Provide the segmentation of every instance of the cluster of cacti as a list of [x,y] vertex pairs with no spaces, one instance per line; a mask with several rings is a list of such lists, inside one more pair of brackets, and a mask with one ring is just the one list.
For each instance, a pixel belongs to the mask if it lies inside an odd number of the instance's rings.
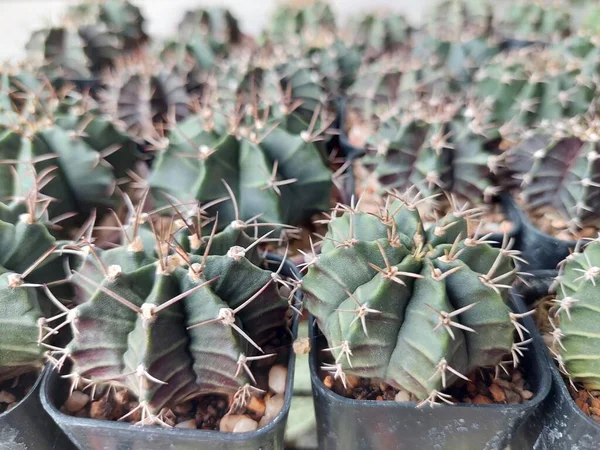
[[512,351],[515,365],[518,361],[518,350],[526,343],[515,341],[515,327],[523,339],[516,316],[506,303],[509,287],[516,274],[513,260],[517,254],[509,246],[494,250],[484,239],[469,235],[469,210],[456,211],[447,215],[428,229],[424,227],[414,202],[404,196],[398,196],[388,201],[379,214],[362,213],[355,205],[340,207],[332,212],[321,253],[307,264],[308,271],[302,282],[306,306],[316,319],[336,362],[330,367],[338,376],[353,375],[380,379],[393,386],[409,392],[419,399],[432,402],[444,398],[443,390],[458,378],[463,378],[476,368],[503,364]]
[[414,185],[426,197],[450,191],[459,198],[474,202],[488,201],[500,191],[493,181],[493,175],[498,168],[499,156],[488,148],[486,137],[473,131],[469,123],[472,119],[465,116],[465,108],[458,102],[454,104],[449,103],[442,106],[421,104],[421,109],[403,112],[401,117],[392,116],[381,122],[376,130],[367,141],[369,152],[362,162],[372,172],[378,183],[381,194],[394,189],[402,191]]
[[585,389],[592,391],[600,389],[600,321],[598,316],[600,312],[599,280],[600,272],[600,242],[596,239],[586,244],[584,248],[580,249],[568,256],[561,266],[559,274],[555,281],[556,297],[553,301],[554,305],[550,310],[549,317],[552,327],[550,348],[556,359],[560,370],[573,382],[582,383]]
[[63,265],[55,251],[58,245],[46,224],[47,218],[44,208],[45,200],[32,194],[7,204],[0,202],[0,381],[16,377],[28,372],[41,369],[44,365],[46,348],[39,343],[40,328],[44,323],[44,317],[50,317],[53,310],[51,301],[54,297],[47,285],[65,279]]

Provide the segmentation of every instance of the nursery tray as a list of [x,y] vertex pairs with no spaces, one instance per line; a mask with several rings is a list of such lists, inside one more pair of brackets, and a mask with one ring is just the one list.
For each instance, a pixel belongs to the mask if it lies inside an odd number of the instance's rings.
[[[58,407],[64,400],[65,388],[59,374],[55,371],[48,371],[44,376],[41,389],[41,400],[43,407],[75,445],[78,450],[163,450],[167,449],[188,450],[223,450],[227,449],[244,450],[268,450],[283,449],[285,427],[291,403],[294,378],[295,353],[290,349],[284,406],[275,419],[264,427],[252,432],[240,433],[227,433],[216,431],[181,429],[173,428],[169,429],[152,426],[143,427],[121,422],[97,420],[70,416],[60,412]],[[286,261],[281,272],[283,276],[299,276],[297,269],[291,262]],[[267,254],[267,261],[272,262],[271,267],[276,269],[282,260],[279,255]],[[297,336],[298,318],[295,314],[292,326],[293,339]],[[300,293],[296,298],[300,302]]]
[[[310,359],[310,365],[320,450],[379,449],[383,450],[402,449],[441,449],[482,450],[504,449],[509,445],[515,449],[526,449],[532,447],[540,432],[542,425],[535,414],[551,388],[551,377],[547,368],[542,341],[530,317],[524,317],[523,322],[534,339],[525,355],[524,361],[525,375],[535,396],[521,405],[482,405],[460,404],[449,406],[445,405],[417,408],[414,402],[358,400],[342,397],[326,387],[317,373],[319,365],[318,345],[314,341]],[[525,308],[522,302],[511,293],[512,306],[515,311],[524,312]],[[312,340],[321,337],[317,325],[313,325],[310,330]]]

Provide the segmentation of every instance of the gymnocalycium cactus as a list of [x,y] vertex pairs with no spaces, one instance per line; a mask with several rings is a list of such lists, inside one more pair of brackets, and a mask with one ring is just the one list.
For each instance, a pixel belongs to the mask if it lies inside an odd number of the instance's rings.
[[237,202],[223,202],[216,205],[221,224],[228,224],[235,220],[254,220],[277,227],[282,224],[296,225],[310,218],[311,213],[328,210],[333,175],[326,166],[314,141],[318,140],[319,130],[314,130],[310,124],[302,134],[291,133],[282,125],[258,121],[247,127],[241,118],[232,118],[228,124],[222,115],[215,112],[208,115],[195,115],[180,123],[167,135],[169,145],[158,154],[149,181],[155,198],[160,204],[165,202],[165,193],[183,204],[196,200],[204,204],[231,196],[236,198]]
[[373,172],[382,192],[392,189],[403,191],[414,185],[426,196],[448,191],[460,198],[476,204],[488,201],[501,190],[492,182],[492,174],[496,171],[499,157],[486,147],[487,139],[471,130],[468,123],[470,119],[464,117],[460,101],[440,106],[432,106],[422,102],[419,110],[403,112],[400,119],[393,116],[381,123],[378,129],[367,142],[367,147],[373,149],[373,153],[366,156],[361,162]]
[[567,221],[567,225],[573,230],[579,227],[583,227],[597,218],[596,212],[600,206],[600,124],[597,119],[585,120],[580,118],[565,122],[556,123],[552,125],[553,132],[541,129],[515,147],[505,153],[505,164],[509,175],[501,178],[506,188],[518,190],[518,195],[526,209],[533,212],[549,207],[554,209]]
[[[205,394],[233,394],[250,379],[254,381],[249,366],[252,360],[266,358],[261,347],[285,327],[287,300],[279,295],[277,274],[257,267],[246,258],[247,247],[233,246],[223,255],[212,255],[212,245],[216,238],[216,224],[201,256],[190,254],[169,237],[164,241],[157,233],[155,245],[156,257],[150,256],[142,240],[130,233],[126,245],[105,251],[93,249],[87,235],[69,252],[86,257],[72,279],[85,290],[83,301],[67,314],[66,323],[70,324],[73,338],[64,350],[57,349],[54,354],[60,366],[68,357],[73,363],[72,378],[74,384],[125,386],[138,397],[143,423],[162,423],[160,413],[163,407],[172,407],[183,401]],[[255,241],[249,247],[255,247],[260,241]]]
[[[356,205],[337,207],[332,212],[321,253],[305,265],[309,270],[302,282],[306,307],[316,318],[320,329],[326,337],[336,363],[324,367],[345,381],[345,374],[380,379],[392,386],[406,390],[425,403],[432,403],[437,400],[448,401],[447,395],[440,392],[458,378],[462,378],[479,367],[505,364],[505,356],[512,354],[515,366],[529,339],[525,340],[524,327],[517,320],[521,315],[512,313],[506,302],[510,285],[516,274],[513,260],[519,258],[509,242],[500,249],[491,247],[486,237],[476,238],[469,235],[468,222],[473,210],[454,211],[425,231],[416,206],[419,202],[398,196],[389,200],[379,215],[362,213]],[[521,340],[515,343],[515,328]]]
[[503,8],[504,14],[498,15],[496,27],[502,36],[517,39],[533,41],[542,41],[546,42],[561,39],[571,34],[571,18],[569,0],[562,1],[563,5],[557,4],[562,2],[542,0],[525,0],[515,2],[507,8]]
[[555,305],[548,313],[553,330],[551,333],[552,343],[550,347],[559,365],[559,369],[573,381],[582,383],[587,390],[596,390],[600,389],[600,287],[600,241],[597,239],[590,242],[582,249],[580,248],[566,258],[561,265],[559,274],[555,281],[556,298]]
[[44,223],[45,213],[40,211],[39,198],[31,196],[9,204],[0,203],[0,382],[43,367],[46,349],[38,344],[42,319],[50,312],[50,302],[48,297],[55,299],[46,285],[65,278],[62,264],[54,252],[58,244],[52,236]]

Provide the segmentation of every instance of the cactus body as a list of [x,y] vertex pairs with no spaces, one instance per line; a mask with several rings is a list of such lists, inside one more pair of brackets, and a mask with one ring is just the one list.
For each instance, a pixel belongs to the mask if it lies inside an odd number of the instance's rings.
[[[508,285],[514,277],[514,264],[507,253],[468,237],[466,219],[459,214],[446,216],[429,229],[424,231],[419,214],[413,205],[394,199],[379,216],[364,213],[348,207],[342,215],[334,213],[324,240],[321,255],[311,264],[302,284],[308,309],[316,317],[319,327],[326,337],[337,366],[345,373],[363,377],[378,378],[393,386],[406,390],[421,399],[441,390],[456,379],[455,373],[446,372],[446,364],[462,374],[467,374],[478,367],[497,365],[510,352],[514,342],[514,330],[506,303],[507,291],[494,286],[494,279],[502,279]],[[459,325],[449,325],[449,317]]]
[[598,279],[600,272],[600,244],[597,240],[591,242],[583,249],[572,254],[563,262],[559,276],[555,281],[558,285],[556,305],[550,312],[554,330],[552,334],[553,340],[552,349],[559,362],[559,368],[575,382],[581,382],[587,390],[600,390],[600,302],[598,292]]

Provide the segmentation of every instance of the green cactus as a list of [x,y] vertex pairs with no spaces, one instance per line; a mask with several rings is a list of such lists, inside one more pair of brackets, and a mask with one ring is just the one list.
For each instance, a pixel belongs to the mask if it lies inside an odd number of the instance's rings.
[[209,46],[211,50],[217,53],[226,54],[231,46],[240,44],[243,38],[243,34],[240,29],[236,18],[227,8],[221,7],[209,7],[186,11],[182,20],[179,24],[178,28],[181,40],[188,40],[194,38],[202,38]]
[[597,120],[578,119],[566,122],[552,124],[553,132],[546,131],[545,127],[539,130],[505,153],[504,164],[508,172],[507,176],[501,177],[505,189],[515,189],[525,208],[531,212],[550,207],[562,216],[572,230],[594,223],[597,217],[595,212],[600,206],[600,150]]
[[471,38],[476,37],[488,36],[492,33],[493,10],[491,2],[487,0],[439,0],[433,4],[427,18],[427,31],[435,36],[445,35],[446,37],[454,35],[458,35]]
[[[105,117],[97,116],[87,101],[73,92],[64,97],[43,93],[33,95],[33,101],[39,108],[14,115],[0,130],[0,199],[4,200],[21,196],[23,192],[37,187],[47,199],[53,199],[48,205],[48,212],[53,217],[69,213],[88,213],[94,207],[114,207],[118,196],[114,195],[118,184],[134,166],[139,157],[136,143],[120,131]],[[37,182],[37,173],[46,175],[44,183]]]
[[376,57],[386,53],[396,51],[409,46],[411,42],[411,37],[412,29],[404,15],[399,14],[389,11],[380,11],[382,12],[365,15],[353,19],[345,32],[352,42],[370,57]]
[[565,259],[561,265],[559,274],[555,281],[556,298],[555,305],[550,311],[549,319],[553,329],[551,333],[552,341],[550,347],[558,363],[560,370],[569,377],[572,381],[582,383],[585,389],[592,391],[600,389],[600,332],[598,282],[598,278],[600,274],[600,242],[596,239],[586,244],[583,249],[579,248]]
[[419,111],[402,113],[401,118],[392,117],[381,123],[378,129],[367,141],[367,147],[373,149],[373,153],[366,156],[361,162],[372,171],[381,189],[380,194],[392,189],[403,191],[414,185],[427,197],[447,191],[464,200],[477,204],[488,201],[499,192],[499,188],[494,184],[492,176],[497,169],[499,157],[487,147],[487,138],[474,132],[469,124],[471,120],[464,117],[460,101],[444,105],[444,107],[423,105]]
[[211,235],[202,256],[189,254],[174,241],[163,241],[158,236],[155,247],[159,257],[150,256],[143,247],[143,242],[130,235],[131,244],[109,250],[89,252],[89,242],[84,240],[77,248],[80,253],[89,255],[74,276],[74,282],[84,288],[84,302],[70,311],[67,320],[73,332],[71,341],[61,353],[73,362],[72,379],[85,385],[124,385],[139,398],[143,422],[160,422],[160,409],[203,394],[233,394],[250,379],[254,380],[248,366],[252,360],[267,357],[252,355],[262,351],[261,347],[285,328],[287,301],[280,295],[276,285],[277,275],[254,265],[247,257],[245,247],[233,246],[220,255],[215,255],[217,236]]
[[441,391],[457,379],[480,367],[503,364],[504,358],[512,353],[516,364],[523,349],[529,341],[515,342],[515,327],[523,341],[523,328],[506,303],[511,282],[516,275],[514,261],[518,253],[510,248],[510,244],[500,249],[493,248],[482,238],[471,237],[468,231],[469,211],[459,211],[449,214],[425,231],[416,207],[417,202],[400,195],[389,201],[379,215],[363,213],[353,205],[333,210],[320,255],[307,264],[308,271],[302,282],[305,304],[327,339],[335,363],[326,367],[344,380],[345,374],[380,379],[394,387],[404,389],[426,403],[448,399]]
[[142,57],[120,65],[105,75],[104,83],[106,90],[101,93],[101,108],[118,126],[140,142],[149,141],[156,145],[162,136],[162,130],[167,123],[177,121],[186,117],[190,111],[190,100],[187,92],[185,76],[175,68],[165,66],[159,61],[149,57]]
[[271,19],[266,32],[268,39],[276,43],[286,43],[304,40],[312,41],[316,39],[321,39],[325,36],[331,36],[335,34],[337,30],[335,16],[332,9],[327,1],[318,0],[306,5],[296,5],[289,3],[285,3],[278,5]]
[[307,220],[312,213],[328,209],[330,193],[332,188],[332,175],[324,163],[320,152],[314,142],[319,134],[309,126],[300,134],[294,134],[281,125],[260,119],[251,126],[234,116],[228,120],[216,111],[207,115],[195,115],[178,124],[167,136],[169,144],[164,151],[159,152],[149,179],[149,183],[159,204],[166,201],[165,193],[183,203],[198,201],[205,203],[232,196],[238,200],[231,203],[218,203],[211,211],[212,215],[218,210],[221,224],[228,224],[235,220],[257,220],[262,223],[295,225]]
[[50,302],[46,295],[54,298],[46,286],[43,292],[40,287],[65,278],[63,267],[54,251],[58,244],[52,236],[45,224],[45,213],[39,213],[39,204],[37,198],[29,196],[24,200],[8,204],[0,203],[0,382],[34,370],[40,370],[45,362],[45,347],[38,344],[42,319],[45,315],[50,313]]
[[504,14],[499,14],[495,26],[501,36],[510,38],[531,41],[541,41],[546,42],[563,39],[571,33],[572,21],[570,11],[569,0],[561,2],[542,0],[526,0],[515,2],[503,10]]
[[558,49],[545,50],[536,48],[527,48],[500,55],[476,74],[477,81],[475,89],[477,99],[489,108],[489,122],[504,130],[502,134],[516,133],[535,126],[546,120],[552,121],[574,117],[587,111],[594,98],[597,75],[595,71],[596,64],[592,54],[589,59],[576,57]]

